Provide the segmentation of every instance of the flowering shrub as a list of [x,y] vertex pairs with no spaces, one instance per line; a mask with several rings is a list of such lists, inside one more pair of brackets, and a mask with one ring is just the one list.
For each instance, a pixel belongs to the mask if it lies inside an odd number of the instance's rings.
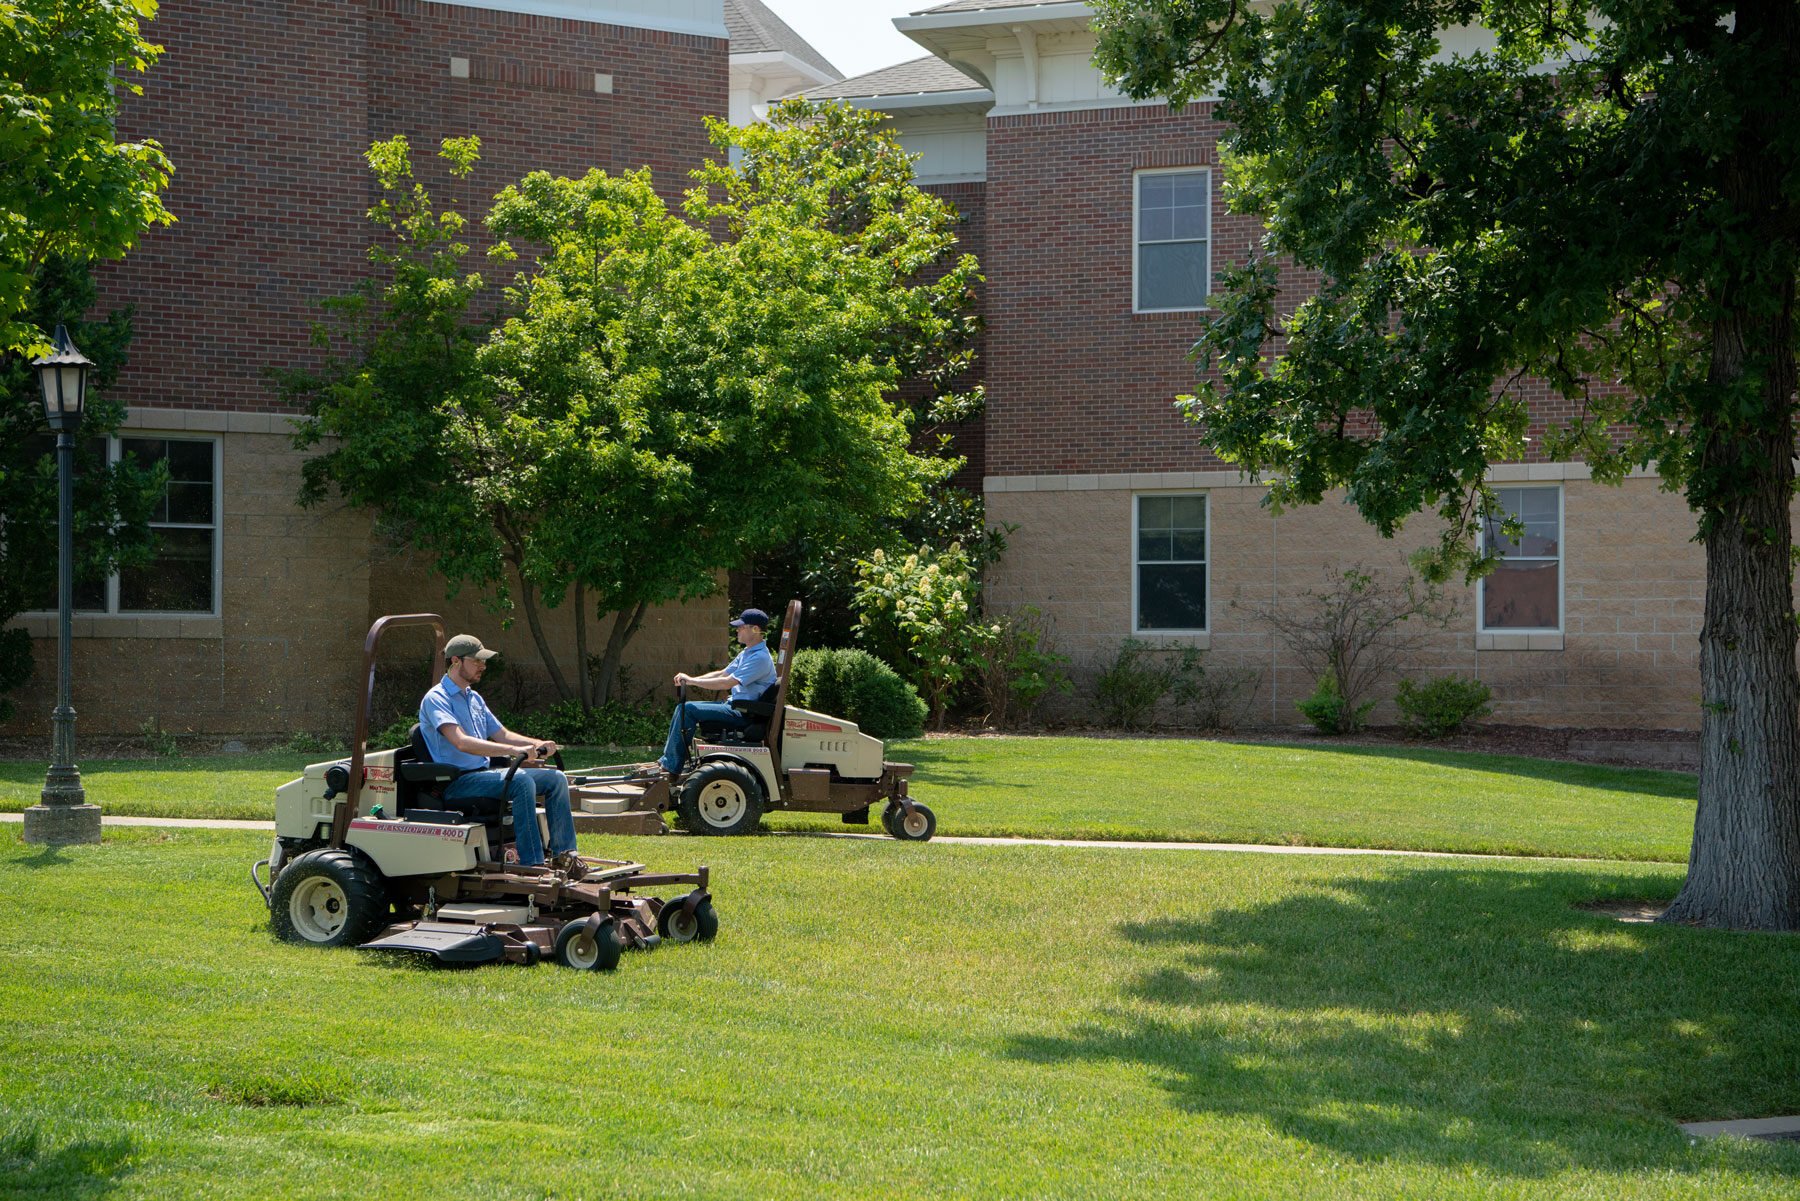
[[979,619],[974,602],[974,586],[970,561],[960,544],[953,542],[941,552],[927,547],[900,556],[877,549],[867,560],[858,560],[854,604],[858,617],[858,638],[880,658],[895,665],[915,685],[926,702],[934,728],[942,728],[947,705],[975,665],[983,643],[994,636],[991,628]]

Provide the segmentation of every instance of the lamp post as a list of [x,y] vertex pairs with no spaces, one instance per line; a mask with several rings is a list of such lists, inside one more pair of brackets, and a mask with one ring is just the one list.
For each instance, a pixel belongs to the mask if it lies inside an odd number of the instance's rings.
[[101,836],[101,808],[87,802],[74,757],[75,710],[71,704],[73,572],[73,459],[76,437],[83,415],[87,370],[92,364],[76,349],[64,325],[57,325],[51,353],[32,362],[39,375],[46,417],[57,436],[59,491],[59,556],[58,703],[53,715],[52,763],[48,769],[40,803],[25,810],[23,836],[26,843],[57,844],[100,842]]

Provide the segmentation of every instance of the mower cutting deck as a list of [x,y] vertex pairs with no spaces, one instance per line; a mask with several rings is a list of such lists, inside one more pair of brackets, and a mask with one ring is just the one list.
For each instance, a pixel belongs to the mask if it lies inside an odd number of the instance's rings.
[[[407,748],[367,751],[377,643],[386,630],[428,624],[435,630],[434,668],[442,670],[445,636],[441,617],[420,614],[383,617],[373,624],[365,644],[366,687],[359,704],[351,759],[310,765],[303,776],[276,789],[276,839],[269,858],[254,865],[250,875],[270,910],[272,930],[286,941],[421,953],[455,964],[503,961],[532,964],[547,956],[578,970],[606,970],[616,966],[623,949],[711,939],[718,929],[704,865],[690,873],[653,873],[640,863],[563,854],[542,867],[511,863],[513,814],[500,798],[445,799],[443,793],[458,769],[430,761],[416,727]],[[691,886],[681,896],[664,899],[646,890]],[[523,751],[508,762],[507,782],[527,757]],[[542,843],[549,840],[544,814],[536,812]]]

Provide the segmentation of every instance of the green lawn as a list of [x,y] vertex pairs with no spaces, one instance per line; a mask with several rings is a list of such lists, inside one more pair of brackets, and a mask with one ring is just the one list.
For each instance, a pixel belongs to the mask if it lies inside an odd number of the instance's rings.
[[1800,1112],[1800,939],[1618,924],[1570,907],[1585,898],[1669,898],[1680,869],[1658,864],[1470,863],[771,839],[584,841],[664,867],[710,862],[723,925],[717,942],[632,955],[611,976],[502,966],[458,971],[274,943],[244,873],[266,847],[259,834],[112,829],[100,847],[24,848],[14,825],[0,829],[0,1195],[66,1198],[541,1197],[876,1198],[1793,1198],[1800,1146],[1684,1139],[1673,1121]]
[[[933,807],[946,834],[1225,841],[1444,850],[1685,862],[1693,823],[1695,784],[1693,775],[1398,747],[1302,746],[1203,741],[1008,737],[932,740],[894,745],[889,756],[918,764],[913,794]],[[84,784],[110,814],[272,818],[273,790],[315,755],[265,754],[189,759],[84,762]],[[16,811],[36,802],[43,778],[42,763],[0,763],[0,809]],[[836,818],[777,813],[769,823],[776,828],[843,828]],[[570,767],[642,753],[569,752]]]

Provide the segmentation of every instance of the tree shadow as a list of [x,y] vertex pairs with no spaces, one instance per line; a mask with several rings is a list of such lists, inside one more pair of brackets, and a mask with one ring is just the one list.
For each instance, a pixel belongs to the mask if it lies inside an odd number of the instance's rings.
[[[1642,897],[1643,878],[1602,873],[1540,873],[1459,867],[1391,869],[1375,877],[1344,877],[1267,905],[1181,920],[1126,924],[1116,934],[1156,958],[1087,1023],[1064,1036],[1016,1038],[1010,1052],[1032,1062],[1120,1061],[1148,1066],[1179,1107],[1190,1112],[1261,1117],[1273,1130],[1363,1162],[1406,1160],[1460,1171],[1473,1167],[1535,1177],[1575,1169],[1703,1171],[1671,1123],[1703,1117],[1760,1116],[1800,1111],[1800,1031],[1792,1020],[1795,981],[1800,979],[1800,938],[1623,924],[1571,908],[1578,900]],[[1794,1171],[1798,1150],[1766,1157],[1769,1172]]]
[[0,1131],[0,1196],[54,1196],[72,1198],[100,1197],[119,1186],[122,1177],[131,1171],[135,1146],[129,1137],[121,1136],[109,1139],[84,1139],[53,1150],[47,1148],[41,1132],[33,1126]]
[[1697,787],[1695,773],[1651,768],[1623,767],[1468,751],[1442,750],[1422,747],[1334,744],[1327,742],[1276,743],[1222,739],[1237,747],[1263,750],[1289,748],[1354,757],[1400,760],[1462,771],[1504,774],[1593,789],[1637,793],[1664,798],[1694,801]]

